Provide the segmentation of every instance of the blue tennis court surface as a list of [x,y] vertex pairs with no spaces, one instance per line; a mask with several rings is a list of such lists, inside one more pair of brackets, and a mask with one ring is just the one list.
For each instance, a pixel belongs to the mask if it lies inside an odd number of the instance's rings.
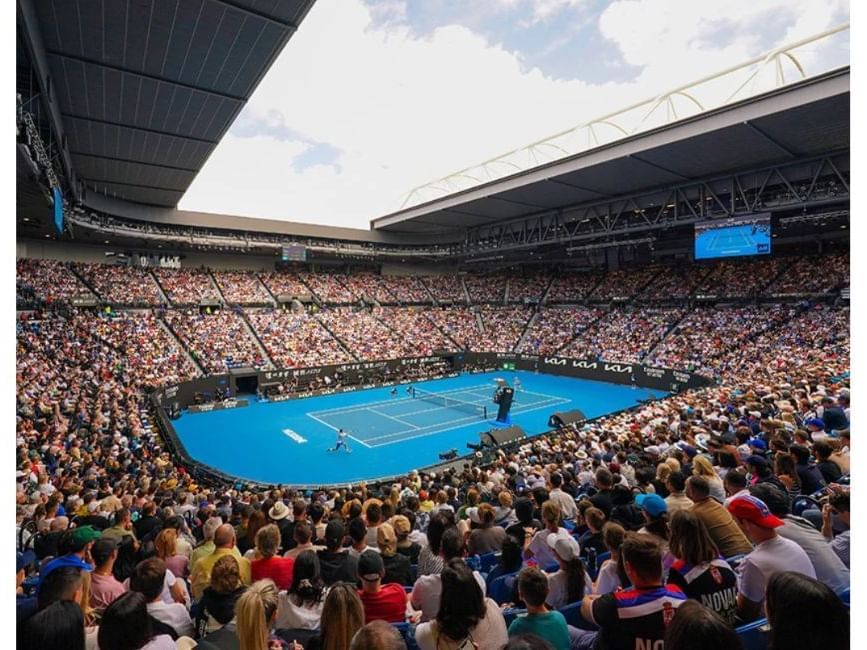
[[[397,394],[392,396],[390,387],[271,403],[252,401],[250,407],[194,414],[185,413],[173,425],[191,457],[228,474],[259,482],[309,485],[345,483],[391,476],[439,462],[438,454],[456,447],[460,455],[467,453],[466,442],[478,443],[478,434],[493,428],[481,412],[486,406],[489,420],[495,419],[497,406],[492,401],[495,378],[502,377],[511,382],[519,376],[523,389],[517,392],[511,411],[512,423],[522,426],[529,435],[546,431],[548,418],[553,412],[580,409],[589,419],[635,405],[636,401],[665,396],[661,391],[520,371],[498,371],[414,383],[414,387],[434,395],[412,398],[405,385],[397,386]],[[326,451],[335,444],[337,429],[348,431],[351,453]]]

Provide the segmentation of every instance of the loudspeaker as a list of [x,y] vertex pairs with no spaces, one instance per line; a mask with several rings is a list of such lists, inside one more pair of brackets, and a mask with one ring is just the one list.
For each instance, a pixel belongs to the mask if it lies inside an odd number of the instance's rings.
[[571,424],[584,422],[587,419],[581,410],[574,410],[563,412],[556,412],[549,417],[548,426],[558,428]]
[[484,433],[479,433],[481,444],[491,446],[497,446],[506,444],[524,438],[526,435],[525,431],[518,425],[514,425],[500,429],[494,429]]

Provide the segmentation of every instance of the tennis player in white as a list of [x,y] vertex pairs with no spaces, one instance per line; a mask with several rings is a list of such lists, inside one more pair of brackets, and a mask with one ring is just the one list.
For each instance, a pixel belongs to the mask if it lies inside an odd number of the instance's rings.
[[346,451],[346,452],[351,454],[351,450],[346,440],[348,434],[342,429],[339,429],[337,435],[337,439],[334,447],[327,450],[327,451],[332,452],[337,452],[342,446]]

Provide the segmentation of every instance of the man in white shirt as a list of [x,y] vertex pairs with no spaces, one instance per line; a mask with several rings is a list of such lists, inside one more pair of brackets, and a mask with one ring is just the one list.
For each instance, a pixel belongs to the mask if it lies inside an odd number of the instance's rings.
[[562,476],[558,473],[553,473],[550,478],[550,482],[552,489],[549,494],[549,499],[555,502],[560,508],[564,520],[575,521],[578,513],[577,507],[574,498],[561,489],[562,481]]
[[738,567],[738,583],[737,612],[739,617],[745,621],[753,621],[761,615],[767,583],[772,574],[781,571],[795,571],[815,579],[816,575],[812,564],[805,551],[794,542],[779,535],[776,529],[784,525],[784,522],[772,514],[765,503],[752,496],[742,496],[733,500],[727,509],[744,533],[755,546],[752,552],[746,555]]
[[173,628],[178,636],[194,636],[194,626],[188,611],[184,605],[177,603],[165,603],[161,597],[166,573],[166,564],[161,558],[153,557],[139,563],[134,574],[130,580],[130,590],[140,592],[148,602],[147,607],[148,613],[159,621]]

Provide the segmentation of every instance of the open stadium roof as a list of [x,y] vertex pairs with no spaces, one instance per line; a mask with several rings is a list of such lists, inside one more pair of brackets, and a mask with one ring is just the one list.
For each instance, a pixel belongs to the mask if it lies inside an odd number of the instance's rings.
[[733,171],[783,163],[793,159],[845,150],[850,146],[850,73],[846,67],[720,108],[495,181],[371,220],[371,228],[380,231],[414,233],[462,232],[467,228],[568,208],[654,188],[679,184]]
[[174,207],[313,4],[315,0],[136,0],[132,2],[81,0],[18,0],[19,13],[38,73],[45,81],[59,133],[64,134],[73,173],[88,191],[143,204]]

